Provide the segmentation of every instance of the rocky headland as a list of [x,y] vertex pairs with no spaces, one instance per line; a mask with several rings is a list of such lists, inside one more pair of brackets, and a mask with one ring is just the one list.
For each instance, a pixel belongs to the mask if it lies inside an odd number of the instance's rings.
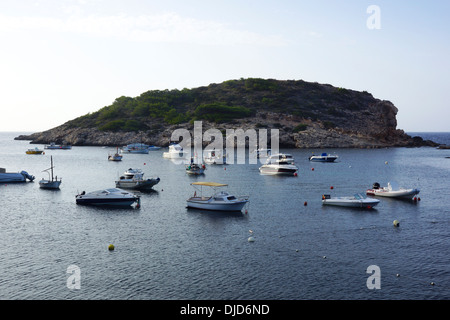
[[193,136],[194,121],[202,121],[202,131],[212,128],[220,129],[225,134],[226,129],[269,129],[279,129],[279,147],[298,148],[370,148],[395,147],[438,146],[436,143],[407,135],[403,130],[397,128],[396,117],[398,110],[390,101],[376,99],[369,93],[334,87],[330,85],[291,80],[251,79],[230,80],[222,83],[193,89],[154,91],[149,91],[135,98],[127,97],[117,98],[112,105],[70,121],[46,131],[16,137],[17,140],[30,140],[34,144],[47,144],[52,142],[77,146],[121,146],[132,143],[140,142],[152,145],[166,146],[170,143],[172,132],[176,129],[188,129]]

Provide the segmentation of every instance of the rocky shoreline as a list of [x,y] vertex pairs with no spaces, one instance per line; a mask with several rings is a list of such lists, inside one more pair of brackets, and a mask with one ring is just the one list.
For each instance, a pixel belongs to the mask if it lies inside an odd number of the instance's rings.
[[[427,146],[436,147],[440,145],[430,140],[424,140],[420,137],[411,137],[403,131],[392,126],[380,127],[375,130],[358,130],[354,128],[345,128],[339,127],[327,128],[326,123],[304,119],[299,120],[294,117],[278,114],[260,114],[250,119],[240,119],[227,124],[219,124],[202,121],[202,132],[212,128],[219,129],[225,138],[226,129],[241,129],[245,130],[254,129],[257,133],[261,129],[267,129],[268,140],[270,140],[270,129],[279,129],[279,146],[285,148],[374,148],[397,147],[414,147]],[[188,123],[179,125],[167,125],[157,132],[153,130],[134,132],[115,132],[101,131],[96,128],[73,128],[65,124],[49,130],[28,135],[20,135],[14,140],[29,140],[33,144],[48,144],[52,142],[59,144],[67,144],[75,146],[109,146],[116,147],[138,142],[165,147],[167,147],[171,141],[172,132],[177,129],[188,129],[193,140],[193,124]],[[305,126],[301,130],[296,132],[293,128],[300,122]],[[208,145],[211,141],[204,141],[203,145]]]

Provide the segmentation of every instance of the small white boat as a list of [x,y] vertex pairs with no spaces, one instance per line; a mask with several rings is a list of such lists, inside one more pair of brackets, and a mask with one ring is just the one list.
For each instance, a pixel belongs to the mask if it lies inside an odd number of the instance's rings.
[[149,150],[149,146],[143,143],[135,143],[131,144],[127,144],[129,145],[123,147],[121,150],[122,153],[126,153],[143,154],[148,154]]
[[179,144],[171,144],[170,143],[168,152],[164,152],[163,155],[164,158],[173,159],[186,159],[189,154],[189,152],[184,150],[183,149]]
[[160,178],[153,178],[145,179],[144,174],[141,169],[133,169],[131,168],[124,172],[124,175],[120,177],[118,181],[114,181],[117,188],[133,189],[138,190],[148,190],[152,189],[152,187],[160,182]]
[[[190,184],[193,186],[200,186],[200,196],[197,195],[197,191],[195,191],[194,196],[187,199],[187,207],[190,208],[207,210],[218,211],[241,211],[244,207],[249,201],[249,197],[245,196],[237,197],[225,191],[217,191],[217,188],[225,187],[228,185],[214,182],[196,182]],[[207,197],[203,196],[202,189],[203,186],[211,187],[214,191],[212,195]]]
[[123,157],[120,153],[119,155],[118,149],[119,148],[117,148],[115,153],[113,154],[109,154],[108,156],[108,160],[111,161],[121,161]]
[[298,171],[298,167],[294,165],[294,159],[292,155],[288,154],[274,154],[269,157],[264,165],[259,168],[261,174],[282,175],[296,175],[297,171]]
[[77,195],[76,196],[76,203],[83,205],[106,206],[124,206],[124,207],[132,205],[133,203],[137,203],[136,207],[139,207],[140,203],[140,197],[134,194],[128,192],[124,190],[117,188],[112,188],[108,189],[100,190],[87,193],[83,192]]
[[18,173],[10,172],[6,172],[5,168],[0,168],[0,183],[7,183],[24,182],[28,179],[29,181],[33,181],[35,178],[34,176],[29,174],[25,171],[17,172]]
[[325,205],[341,206],[345,207],[364,208],[372,208],[378,204],[380,200],[368,198],[361,194],[355,194],[354,196],[340,197],[332,197],[329,195],[322,195],[322,204]]
[[[49,169],[43,170],[43,172],[47,172],[49,174],[49,178],[50,179],[46,180],[42,178],[39,182],[39,184],[40,188],[45,189],[59,189],[61,182],[62,182],[60,177],[59,181],[57,177],[54,178],[53,171],[54,166],[53,165],[52,156],[51,158],[51,166]],[[47,171],[51,170],[50,171],[50,172]]]
[[226,164],[226,155],[223,155],[221,150],[205,150],[204,160],[206,164],[212,165],[213,164]]
[[322,162],[333,162],[339,157],[336,155],[330,155],[326,153],[322,153],[321,155],[313,155],[309,157],[310,162],[311,161]]
[[420,190],[415,188],[407,189],[403,188],[399,188],[397,182],[388,182],[388,187],[380,187],[379,183],[375,182],[372,187],[372,189],[368,189],[366,192],[367,195],[376,196],[396,198],[406,198],[404,199],[412,198],[418,194],[419,194]]
[[72,148],[70,145],[56,145],[55,142],[51,142],[50,144],[45,146],[44,149],[62,150],[68,150]]
[[43,153],[45,154],[43,150],[41,150],[36,147],[33,149],[28,149],[26,152],[26,154],[43,154]]

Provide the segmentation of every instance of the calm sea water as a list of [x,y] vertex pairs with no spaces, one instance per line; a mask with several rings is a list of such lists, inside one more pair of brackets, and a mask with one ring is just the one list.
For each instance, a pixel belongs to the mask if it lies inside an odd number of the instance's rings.
[[[204,177],[192,177],[185,174],[184,167],[161,157],[164,150],[151,152],[147,155],[125,155],[122,162],[109,162],[106,157],[114,148],[88,147],[74,147],[70,150],[46,150],[45,155],[26,155],[25,150],[36,146],[12,139],[20,133],[0,133],[0,166],[10,171],[27,171],[37,177],[34,183],[0,185],[0,299],[150,299],[154,300],[203,299],[272,299],[276,300],[329,299],[450,299],[450,197],[450,151],[426,147],[418,148],[299,150],[282,150],[293,154],[299,169],[298,177],[281,177],[260,175],[257,164],[208,166]],[[143,168],[147,177],[158,176],[161,180],[153,192],[141,194],[141,209],[105,209],[75,205],[75,194],[114,186],[114,180],[128,168]],[[321,206],[321,195],[325,193],[340,196],[363,192],[376,181],[384,185],[395,180],[402,186],[421,188],[420,202],[385,199],[373,210],[358,210]],[[215,181],[229,184],[229,191],[239,195],[251,195],[247,213],[237,214],[212,213],[186,209],[186,199],[195,191],[189,184],[194,181]],[[54,156],[55,174],[63,180],[60,191],[39,190],[38,181],[47,174],[40,171],[50,167],[50,155]],[[325,164],[308,162],[308,156],[313,152],[336,152],[340,157],[338,162]],[[379,266],[381,289],[368,289],[367,281],[371,274],[366,271],[372,265]],[[71,275],[67,270],[73,264],[80,269],[80,289],[69,289],[66,282]],[[450,133],[438,133],[436,141],[444,143],[450,140]],[[253,231],[254,242],[249,242],[249,229]],[[400,220],[400,228],[393,227],[393,220]],[[108,244],[114,244],[116,250],[108,251]]]

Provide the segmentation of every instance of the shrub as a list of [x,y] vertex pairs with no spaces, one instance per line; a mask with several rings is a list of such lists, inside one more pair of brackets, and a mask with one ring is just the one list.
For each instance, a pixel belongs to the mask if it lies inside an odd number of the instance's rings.
[[242,118],[247,117],[253,114],[253,111],[247,108],[239,106],[228,106],[223,103],[217,102],[218,103],[205,104],[199,105],[195,110],[194,115],[197,120],[205,120],[218,123],[230,121],[234,119],[238,119]]
[[299,124],[293,128],[293,131],[294,133],[306,130],[308,126],[309,125],[305,124],[301,123],[302,124]]

